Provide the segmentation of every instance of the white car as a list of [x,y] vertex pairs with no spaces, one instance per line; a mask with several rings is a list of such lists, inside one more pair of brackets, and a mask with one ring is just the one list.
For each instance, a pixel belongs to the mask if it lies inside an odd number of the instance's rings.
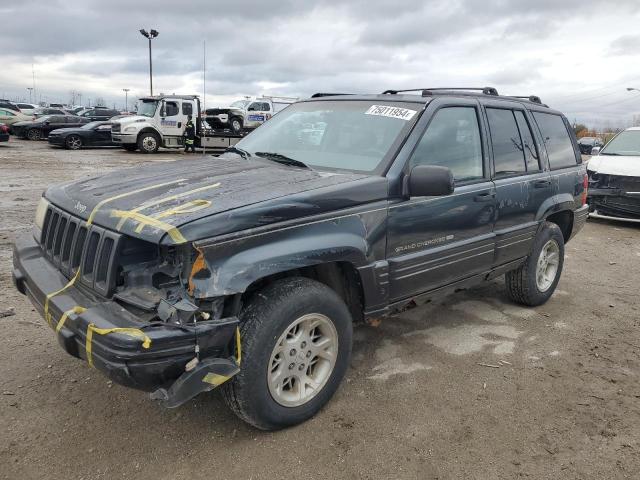
[[597,155],[592,156],[587,165],[589,178],[588,201],[590,206],[591,216],[603,218],[625,219],[640,222],[640,127],[632,127],[621,132],[612,139],[599,151],[593,150]]
[[17,103],[18,108],[20,108],[21,113],[28,116],[32,116],[34,112],[34,110],[39,107],[38,106],[33,104],[25,103]]

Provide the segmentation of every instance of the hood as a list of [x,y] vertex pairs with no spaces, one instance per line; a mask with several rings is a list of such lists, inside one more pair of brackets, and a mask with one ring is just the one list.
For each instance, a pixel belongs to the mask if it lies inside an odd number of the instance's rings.
[[113,123],[118,123],[122,125],[126,125],[137,122],[138,121],[150,121],[153,119],[150,117],[139,115],[131,115],[129,116],[123,117],[113,121]]
[[25,121],[21,121],[13,123],[12,126],[15,127],[28,126],[36,123],[38,123],[32,120],[23,120]]
[[386,178],[350,173],[321,172],[282,165],[267,161],[241,159],[232,154],[227,156],[203,158],[148,165],[51,188],[44,194],[49,201],[70,213],[103,227],[156,243],[174,244],[198,240],[267,224],[349,207],[386,198],[387,193]]
[[604,155],[593,156],[588,162],[587,169],[601,174],[612,175],[640,177],[640,156],[622,156]]
[[52,130],[49,134],[49,136],[54,135],[69,133],[77,131],[81,129],[78,127],[72,127],[68,128],[63,128]]

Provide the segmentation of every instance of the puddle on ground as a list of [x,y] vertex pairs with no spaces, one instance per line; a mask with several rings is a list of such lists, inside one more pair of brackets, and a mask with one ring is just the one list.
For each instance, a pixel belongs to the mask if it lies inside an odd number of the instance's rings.
[[439,326],[407,333],[403,336],[425,336],[425,342],[443,350],[448,353],[458,355],[464,355],[479,352],[489,348],[495,354],[500,355],[511,354],[515,347],[515,340],[523,333],[512,326],[502,325],[482,325],[468,324],[450,328]]

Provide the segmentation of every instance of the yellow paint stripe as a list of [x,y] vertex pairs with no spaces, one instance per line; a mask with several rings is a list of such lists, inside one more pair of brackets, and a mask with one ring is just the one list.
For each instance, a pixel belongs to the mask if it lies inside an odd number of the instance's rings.
[[86,308],[78,306],[76,306],[71,309],[64,312],[59,321],[55,329],[56,333],[58,333],[63,327],[67,319],[71,313],[78,315],[86,311]]
[[151,339],[141,330],[134,328],[125,328],[121,327],[104,329],[96,327],[93,323],[90,323],[87,328],[85,349],[86,349],[87,360],[90,367],[93,367],[92,346],[93,334],[105,335],[117,333],[140,339],[142,342],[142,347],[146,349],[150,348],[151,344]]
[[187,180],[183,178],[171,181],[153,185],[145,187],[135,190],[123,193],[106,199],[101,201],[95,206],[90,215],[87,221],[87,224],[91,224],[93,220],[99,209],[107,203],[129,196],[139,193],[169,185],[181,182]]
[[241,349],[241,340],[240,331],[239,327],[236,327],[236,362],[239,367],[241,363],[242,352]]
[[47,322],[53,329],[53,320],[52,316],[49,311],[49,304],[51,298],[58,295],[66,290],[72,286],[78,278],[80,273],[80,268],[78,270],[72,279],[62,288],[56,291],[46,295],[44,307],[44,315]]
[[112,210],[111,216],[121,218],[135,220],[144,226],[148,225],[166,232],[176,244],[186,243],[186,240],[179,231],[178,228],[170,224],[142,214],[134,211]]

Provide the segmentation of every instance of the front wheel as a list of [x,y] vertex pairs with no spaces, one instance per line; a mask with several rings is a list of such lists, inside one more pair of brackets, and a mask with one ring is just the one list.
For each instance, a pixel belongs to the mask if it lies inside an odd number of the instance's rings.
[[278,280],[255,294],[241,314],[241,334],[243,349],[241,371],[223,386],[223,395],[228,406],[243,420],[258,428],[265,430],[275,430],[300,423],[310,418],[324,406],[336,391],[348,367],[352,340],[352,319],[346,304],[332,289],[321,283],[305,278],[296,277]]
[[555,223],[544,222],[534,241],[532,252],[525,262],[519,268],[506,273],[505,277],[508,296],[517,303],[529,306],[535,306],[543,304],[551,297],[557,286],[562,272],[564,257],[564,237],[559,227]]
[[67,149],[76,150],[80,149],[82,146],[82,139],[77,135],[70,135],[66,138],[65,142],[65,146]]
[[145,153],[153,153],[157,152],[160,146],[160,139],[157,134],[152,132],[142,133],[138,138],[138,143],[137,145],[140,150]]
[[40,140],[42,137],[42,133],[39,129],[35,128],[34,128],[27,131],[27,138],[30,140]]
[[242,122],[240,118],[236,117],[232,117],[229,122],[230,126],[231,129],[233,133],[238,134],[242,131]]

